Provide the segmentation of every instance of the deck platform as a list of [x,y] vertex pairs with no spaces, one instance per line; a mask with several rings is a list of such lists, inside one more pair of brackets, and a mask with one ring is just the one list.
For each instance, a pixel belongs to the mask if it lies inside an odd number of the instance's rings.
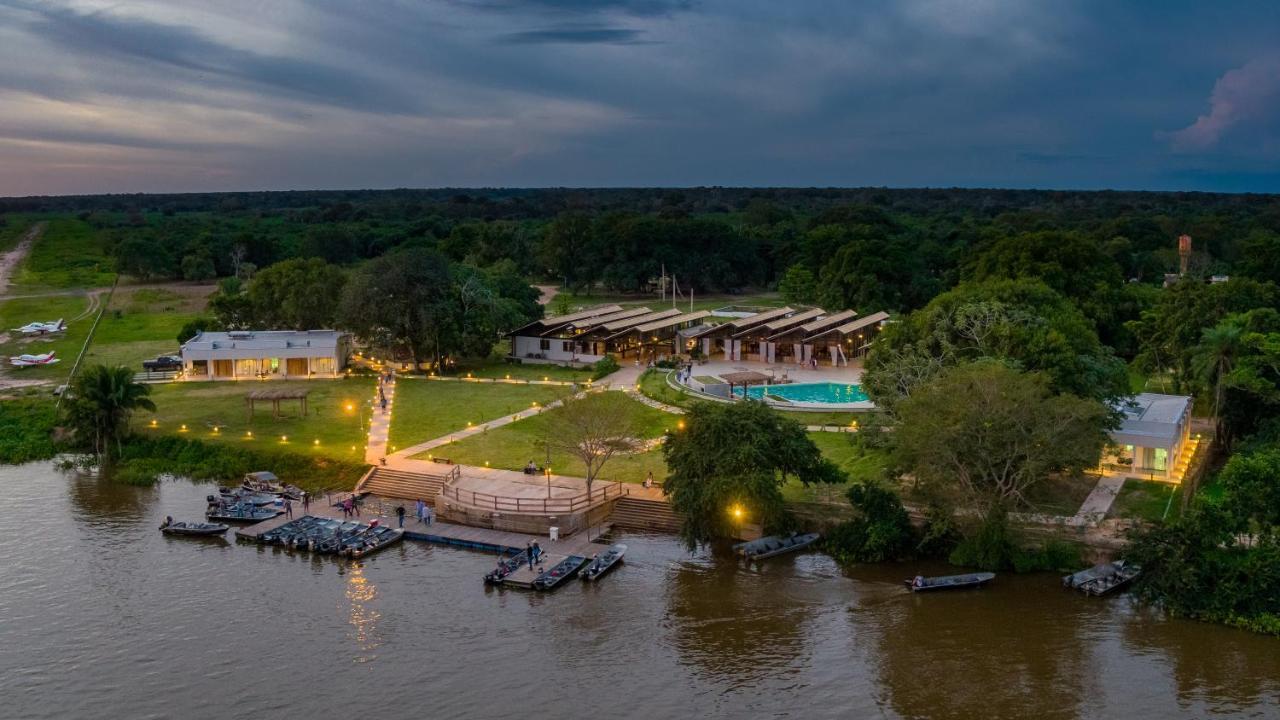
[[[468,526],[436,521],[429,525],[419,522],[417,518],[407,514],[404,525],[405,539],[468,548],[492,553],[523,551],[529,543],[536,541],[550,561],[553,552],[560,559],[571,554],[593,555],[599,545],[588,540],[604,534],[610,529],[611,525],[595,526],[589,532],[552,542],[547,537]],[[385,500],[369,495],[362,504],[360,520],[366,522],[377,517],[381,524],[396,528],[394,508],[403,502],[398,500]],[[256,540],[258,536],[291,520],[285,514],[264,521],[235,529],[235,537]],[[312,503],[310,509],[303,513],[300,503],[295,503],[294,519],[307,515],[344,519],[341,509],[322,503]],[[409,505],[405,509],[412,514],[413,507]]]

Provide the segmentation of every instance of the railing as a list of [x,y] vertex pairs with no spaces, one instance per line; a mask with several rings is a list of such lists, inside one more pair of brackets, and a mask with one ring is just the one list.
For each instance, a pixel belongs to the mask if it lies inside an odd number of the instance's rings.
[[540,514],[568,513],[589,508],[612,499],[616,499],[627,495],[628,491],[623,483],[615,482],[589,492],[572,497],[552,498],[533,498],[505,497],[458,488],[449,484],[443,486],[441,493],[444,497],[464,505],[500,512]]

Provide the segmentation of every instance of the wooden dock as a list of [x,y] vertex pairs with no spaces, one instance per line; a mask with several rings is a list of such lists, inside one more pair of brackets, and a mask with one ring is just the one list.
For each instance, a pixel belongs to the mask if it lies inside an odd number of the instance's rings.
[[[495,553],[507,553],[525,550],[529,543],[536,541],[544,552],[544,568],[549,568],[565,556],[575,554],[590,556],[598,551],[599,546],[589,540],[585,532],[553,542],[546,537],[435,521],[428,526],[411,515],[406,515],[404,526],[404,539],[466,548]],[[321,502],[313,502],[307,512],[301,512],[301,503],[295,503],[294,518],[283,515],[234,530],[236,537],[253,540],[263,533],[305,515],[345,520],[340,509]],[[366,522],[376,518],[383,526],[396,527],[397,520],[389,509],[399,505],[375,501],[364,503],[360,517],[351,519]],[[611,525],[594,526],[589,533],[592,538],[605,534]]]

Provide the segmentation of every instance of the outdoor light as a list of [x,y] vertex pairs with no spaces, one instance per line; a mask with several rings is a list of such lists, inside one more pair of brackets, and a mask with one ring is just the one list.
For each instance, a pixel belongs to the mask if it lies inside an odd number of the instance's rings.
[[732,513],[735,518],[739,520],[743,517],[743,511],[740,505],[735,504],[732,509]]
[[187,430],[187,426],[184,424],[182,424],[180,428],[180,432],[186,432]]
[[683,430],[685,426],[685,422],[683,420],[679,420],[677,423],[677,429],[682,430]]
[[319,439],[315,439],[313,443],[314,445],[318,446],[320,443]]
[[281,441],[282,443],[287,442],[287,437],[286,435],[282,435],[281,437]]
[[544,376],[543,380],[548,382],[549,378],[550,377]]
[[504,378],[509,380],[511,376],[509,375],[511,374],[506,374]]
[[155,427],[157,427],[157,420],[153,419],[150,422],[150,426],[154,428]]
[[486,460],[484,464],[485,464],[486,467],[488,467],[490,466],[490,462]]
[[246,437],[252,438],[252,431],[246,431]]

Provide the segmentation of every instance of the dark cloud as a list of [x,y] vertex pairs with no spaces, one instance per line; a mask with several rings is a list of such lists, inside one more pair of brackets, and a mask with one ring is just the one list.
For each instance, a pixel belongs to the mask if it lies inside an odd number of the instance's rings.
[[639,17],[649,17],[670,15],[674,13],[691,10],[695,4],[692,0],[456,0],[460,4],[483,10],[507,12],[548,12],[587,15],[595,15],[605,13],[614,13]]
[[646,42],[641,32],[632,29],[601,27],[580,27],[566,26],[562,27],[522,31],[499,36],[501,41],[516,44],[570,43],[584,44],[637,44]]

